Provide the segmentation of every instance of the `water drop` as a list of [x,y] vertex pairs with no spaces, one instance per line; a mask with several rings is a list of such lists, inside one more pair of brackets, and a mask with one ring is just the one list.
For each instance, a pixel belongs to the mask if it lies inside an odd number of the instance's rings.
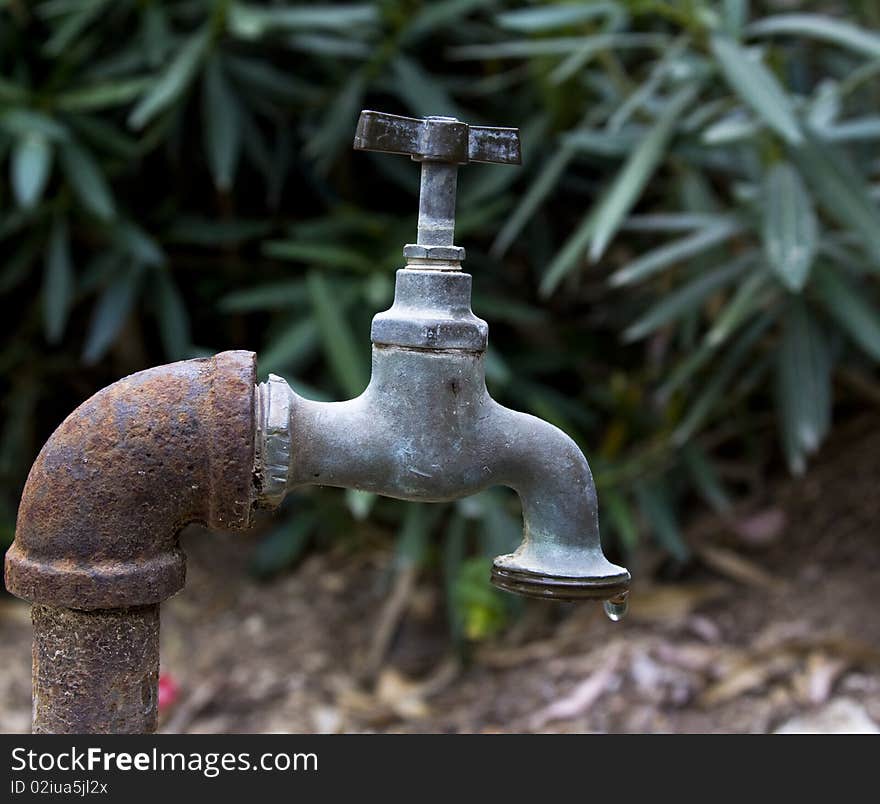
[[620,621],[626,616],[628,609],[628,594],[622,594],[608,600],[604,601],[603,605],[605,613],[611,621],[616,622]]

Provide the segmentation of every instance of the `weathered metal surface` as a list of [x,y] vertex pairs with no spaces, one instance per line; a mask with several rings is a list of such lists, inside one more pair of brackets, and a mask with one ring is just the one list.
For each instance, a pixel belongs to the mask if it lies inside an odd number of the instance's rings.
[[354,140],[354,150],[367,150],[406,155],[419,160],[464,164],[471,162],[513,164],[521,164],[521,155],[519,133],[517,128],[472,126],[450,117],[436,116],[418,119],[368,110],[363,110],[360,115]]
[[[559,429],[535,417],[507,409],[491,398],[485,385],[484,362],[488,326],[471,312],[471,277],[460,270],[453,244],[456,164],[476,159],[467,125],[445,117],[419,121],[364,111],[359,122],[354,148],[409,154],[423,163],[418,244],[406,246],[407,267],[397,272],[395,299],[391,309],[375,316],[372,329],[373,357],[371,381],[361,396],[345,402],[327,403],[305,400],[289,389],[287,402],[275,401],[275,411],[289,411],[290,426],[264,427],[275,452],[291,456],[286,481],[288,490],[311,484],[360,489],[390,497],[427,502],[455,500],[497,484],[513,488],[522,500],[525,539],[515,553],[495,558],[492,581],[501,588],[530,596],[560,599],[617,599],[629,589],[630,573],[605,559],[600,542],[596,493],[588,462],[576,444]],[[483,161],[519,162],[518,134],[512,129],[481,129],[477,136]],[[262,397],[278,400],[279,387],[263,388]]]
[[361,396],[345,402],[328,403],[306,400],[288,389],[291,418],[286,437],[295,439],[287,481],[289,490],[312,484],[359,489],[394,498],[426,502],[451,501],[497,485],[512,487],[521,498],[524,520],[524,541],[516,553],[496,558],[493,581],[502,588],[522,594],[560,599],[610,598],[628,588],[629,572],[605,559],[600,544],[596,494],[589,466],[578,446],[558,428],[535,417],[511,410],[492,400],[485,386],[483,351],[420,349],[374,345],[371,382]]
[[259,502],[266,507],[275,507],[282,502],[286,494],[286,484],[291,452],[290,423],[290,398],[286,381],[275,375],[270,374],[267,382],[261,384],[257,387],[256,432],[256,470],[260,495]]
[[34,605],[32,611],[34,633],[33,652],[33,732],[62,734],[147,733],[155,731],[157,723],[157,691],[159,668],[159,604],[144,607],[113,610],[82,611],[52,606]]
[[34,602],[80,609],[103,609],[145,605],[161,601],[181,589],[185,578],[185,559],[176,539],[182,526],[198,521],[218,530],[247,528],[256,496],[254,468],[254,404],[255,356],[249,352],[224,352],[212,358],[185,361],[140,372],[107,387],[82,404],[59,427],[41,451],[30,472],[19,508],[15,540],[6,557],[6,586],[12,593]]
[[[354,141],[354,149],[407,155],[422,163],[417,243],[405,245],[404,256],[449,263],[461,263],[465,252],[454,245],[455,208],[458,167],[469,162],[516,164],[521,162],[519,131],[514,128],[474,127],[450,117],[431,117],[417,119],[365,110],[360,115]],[[442,267],[455,268],[459,267],[452,264]]]
[[397,272],[394,302],[390,309],[373,317],[371,339],[374,344],[402,346],[425,349],[463,349],[471,351],[480,351],[486,348],[488,336],[488,324],[474,315],[471,309],[471,275],[457,271],[406,268]]

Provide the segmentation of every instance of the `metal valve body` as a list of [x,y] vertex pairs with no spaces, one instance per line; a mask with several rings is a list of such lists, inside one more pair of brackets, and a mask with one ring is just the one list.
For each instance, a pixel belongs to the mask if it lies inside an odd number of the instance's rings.
[[402,499],[432,502],[454,500],[498,484],[514,488],[522,499],[525,531],[523,543],[515,553],[495,559],[492,582],[507,590],[536,597],[621,599],[628,589],[629,572],[605,560],[599,538],[597,504],[590,468],[577,445],[557,428],[537,418],[505,408],[491,398],[485,386],[484,359],[489,327],[471,311],[471,276],[460,269],[465,250],[453,244],[457,167],[470,161],[520,163],[518,130],[471,127],[452,118],[413,119],[364,111],[358,125],[354,148],[408,155],[422,166],[418,243],[405,245],[406,266],[397,272],[393,307],[375,316],[372,326],[372,375],[368,387],[357,399],[335,403],[312,402],[297,396],[282,379],[274,377],[260,387],[261,424],[258,452],[286,456],[265,469],[264,495],[278,501],[287,490],[310,484],[355,488]]

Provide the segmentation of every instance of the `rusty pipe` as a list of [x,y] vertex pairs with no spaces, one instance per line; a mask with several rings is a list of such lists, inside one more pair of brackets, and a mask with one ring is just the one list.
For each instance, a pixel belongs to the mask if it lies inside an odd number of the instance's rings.
[[32,606],[33,639],[33,733],[153,733],[157,724],[157,690],[159,670],[159,604],[133,608],[83,611],[68,608],[36,604]]
[[177,539],[183,526],[196,521],[216,530],[238,530],[249,526],[256,500],[254,418],[255,354],[234,351],[142,371],[114,383],[87,400],[64,421],[45,444],[29,473],[20,504],[14,541],[5,558],[5,582],[10,592],[34,603],[34,731],[145,732],[155,728],[157,668],[158,603],[183,588],[186,560]]

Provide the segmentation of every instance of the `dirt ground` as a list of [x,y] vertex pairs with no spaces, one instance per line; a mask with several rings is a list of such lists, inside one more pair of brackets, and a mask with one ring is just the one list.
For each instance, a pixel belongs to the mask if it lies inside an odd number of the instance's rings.
[[[444,636],[442,599],[428,578],[415,583],[399,618],[387,618],[392,583],[389,554],[346,555],[334,552],[311,555],[297,571],[261,585],[243,574],[255,538],[189,533],[185,538],[190,563],[187,589],[163,606],[163,673],[179,687],[175,700],[162,708],[162,730],[168,732],[519,732],[680,732],[877,731],[880,718],[880,492],[880,421],[875,417],[857,421],[839,432],[804,480],[781,479],[725,519],[703,518],[688,532],[697,557],[689,572],[677,583],[649,581],[657,562],[650,551],[635,557],[636,581],[629,618],[612,624],[597,606],[530,602],[524,617],[493,641],[477,646],[466,663],[454,657]],[[6,596],[0,602],[0,732],[28,730],[30,702],[30,626],[27,606]]]

